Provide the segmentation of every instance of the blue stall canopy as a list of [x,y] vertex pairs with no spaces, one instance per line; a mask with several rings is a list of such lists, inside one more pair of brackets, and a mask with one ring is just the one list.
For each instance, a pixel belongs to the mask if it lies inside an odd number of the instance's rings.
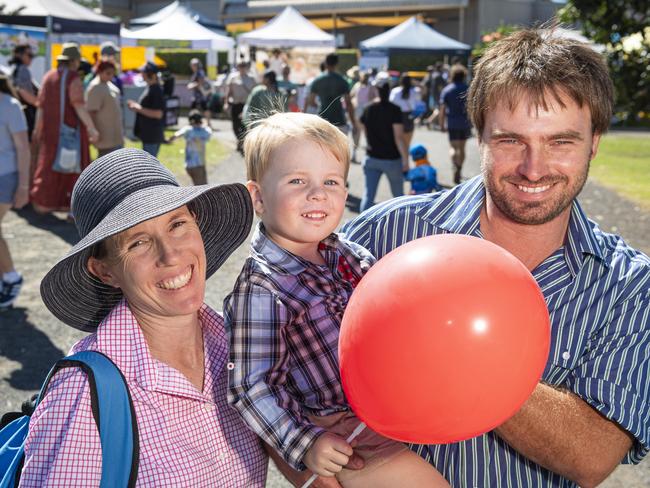
[[361,42],[360,47],[363,55],[370,50],[375,54],[380,52],[386,55],[396,54],[425,53],[448,55],[469,55],[472,46],[457,41],[438,32],[415,17],[411,18],[383,33]]

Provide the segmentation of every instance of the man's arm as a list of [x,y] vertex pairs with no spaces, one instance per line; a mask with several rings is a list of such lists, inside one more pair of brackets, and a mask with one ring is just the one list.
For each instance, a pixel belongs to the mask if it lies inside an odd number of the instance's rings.
[[539,384],[521,409],[509,420],[496,429],[497,434],[524,456],[552,471],[574,481],[584,488],[595,486],[604,480],[616,467],[632,445],[633,437],[614,422],[607,419],[578,397],[572,393],[543,384]]

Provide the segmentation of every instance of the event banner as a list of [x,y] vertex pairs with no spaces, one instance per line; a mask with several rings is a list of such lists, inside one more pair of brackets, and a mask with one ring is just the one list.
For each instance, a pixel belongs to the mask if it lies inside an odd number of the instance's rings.
[[15,45],[25,43],[30,44],[35,56],[30,67],[31,74],[34,80],[40,81],[47,70],[46,55],[47,57],[46,30],[41,28],[15,25],[0,24],[0,64],[3,71],[10,73],[13,68],[9,65],[12,55],[12,51]]

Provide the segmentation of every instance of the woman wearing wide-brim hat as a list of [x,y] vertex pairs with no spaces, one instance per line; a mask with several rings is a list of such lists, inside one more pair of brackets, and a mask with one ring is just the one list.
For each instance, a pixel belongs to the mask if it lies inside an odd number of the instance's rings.
[[[248,235],[252,220],[252,206],[246,188],[240,184],[180,187],[171,173],[155,157],[136,149],[121,149],[98,159],[83,172],[74,188],[72,206],[81,239],[47,274],[41,283],[41,295],[48,309],[65,324],[93,333],[73,346],[73,351],[98,350],[113,360],[124,376],[133,400],[139,436],[138,486],[229,486],[264,487],[267,459],[259,440],[226,403],[228,345],[222,317],[203,302],[205,282]],[[87,377],[78,367],[58,371],[33,415],[26,444],[26,457],[21,482],[26,486],[99,486],[102,459],[100,440],[92,413]]]

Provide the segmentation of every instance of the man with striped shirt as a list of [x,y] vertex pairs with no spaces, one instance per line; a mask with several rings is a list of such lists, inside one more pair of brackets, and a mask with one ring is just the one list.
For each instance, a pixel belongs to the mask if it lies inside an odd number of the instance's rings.
[[647,454],[650,443],[650,258],[628,246],[621,237],[603,232],[585,216],[576,198],[586,181],[590,160],[595,156],[601,135],[607,130],[612,111],[612,84],[601,56],[582,43],[555,37],[552,32],[532,29],[520,31],[493,45],[478,62],[468,97],[468,110],[478,131],[482,175],[447,192],[394,199],[365,212],[344,227],[345,237],[364,246],[379,258],[407,241],[434,234],[453,233],[472,235],[496,243],[520,259],[532,273],[545,296],[551,319],[551,350],[541,381],[523,407],[510,419],[491,432],[463,442],[446,445],[411,446],[441,472],[454,487],[592,487],[604,480],[620,462],[637,463]]

